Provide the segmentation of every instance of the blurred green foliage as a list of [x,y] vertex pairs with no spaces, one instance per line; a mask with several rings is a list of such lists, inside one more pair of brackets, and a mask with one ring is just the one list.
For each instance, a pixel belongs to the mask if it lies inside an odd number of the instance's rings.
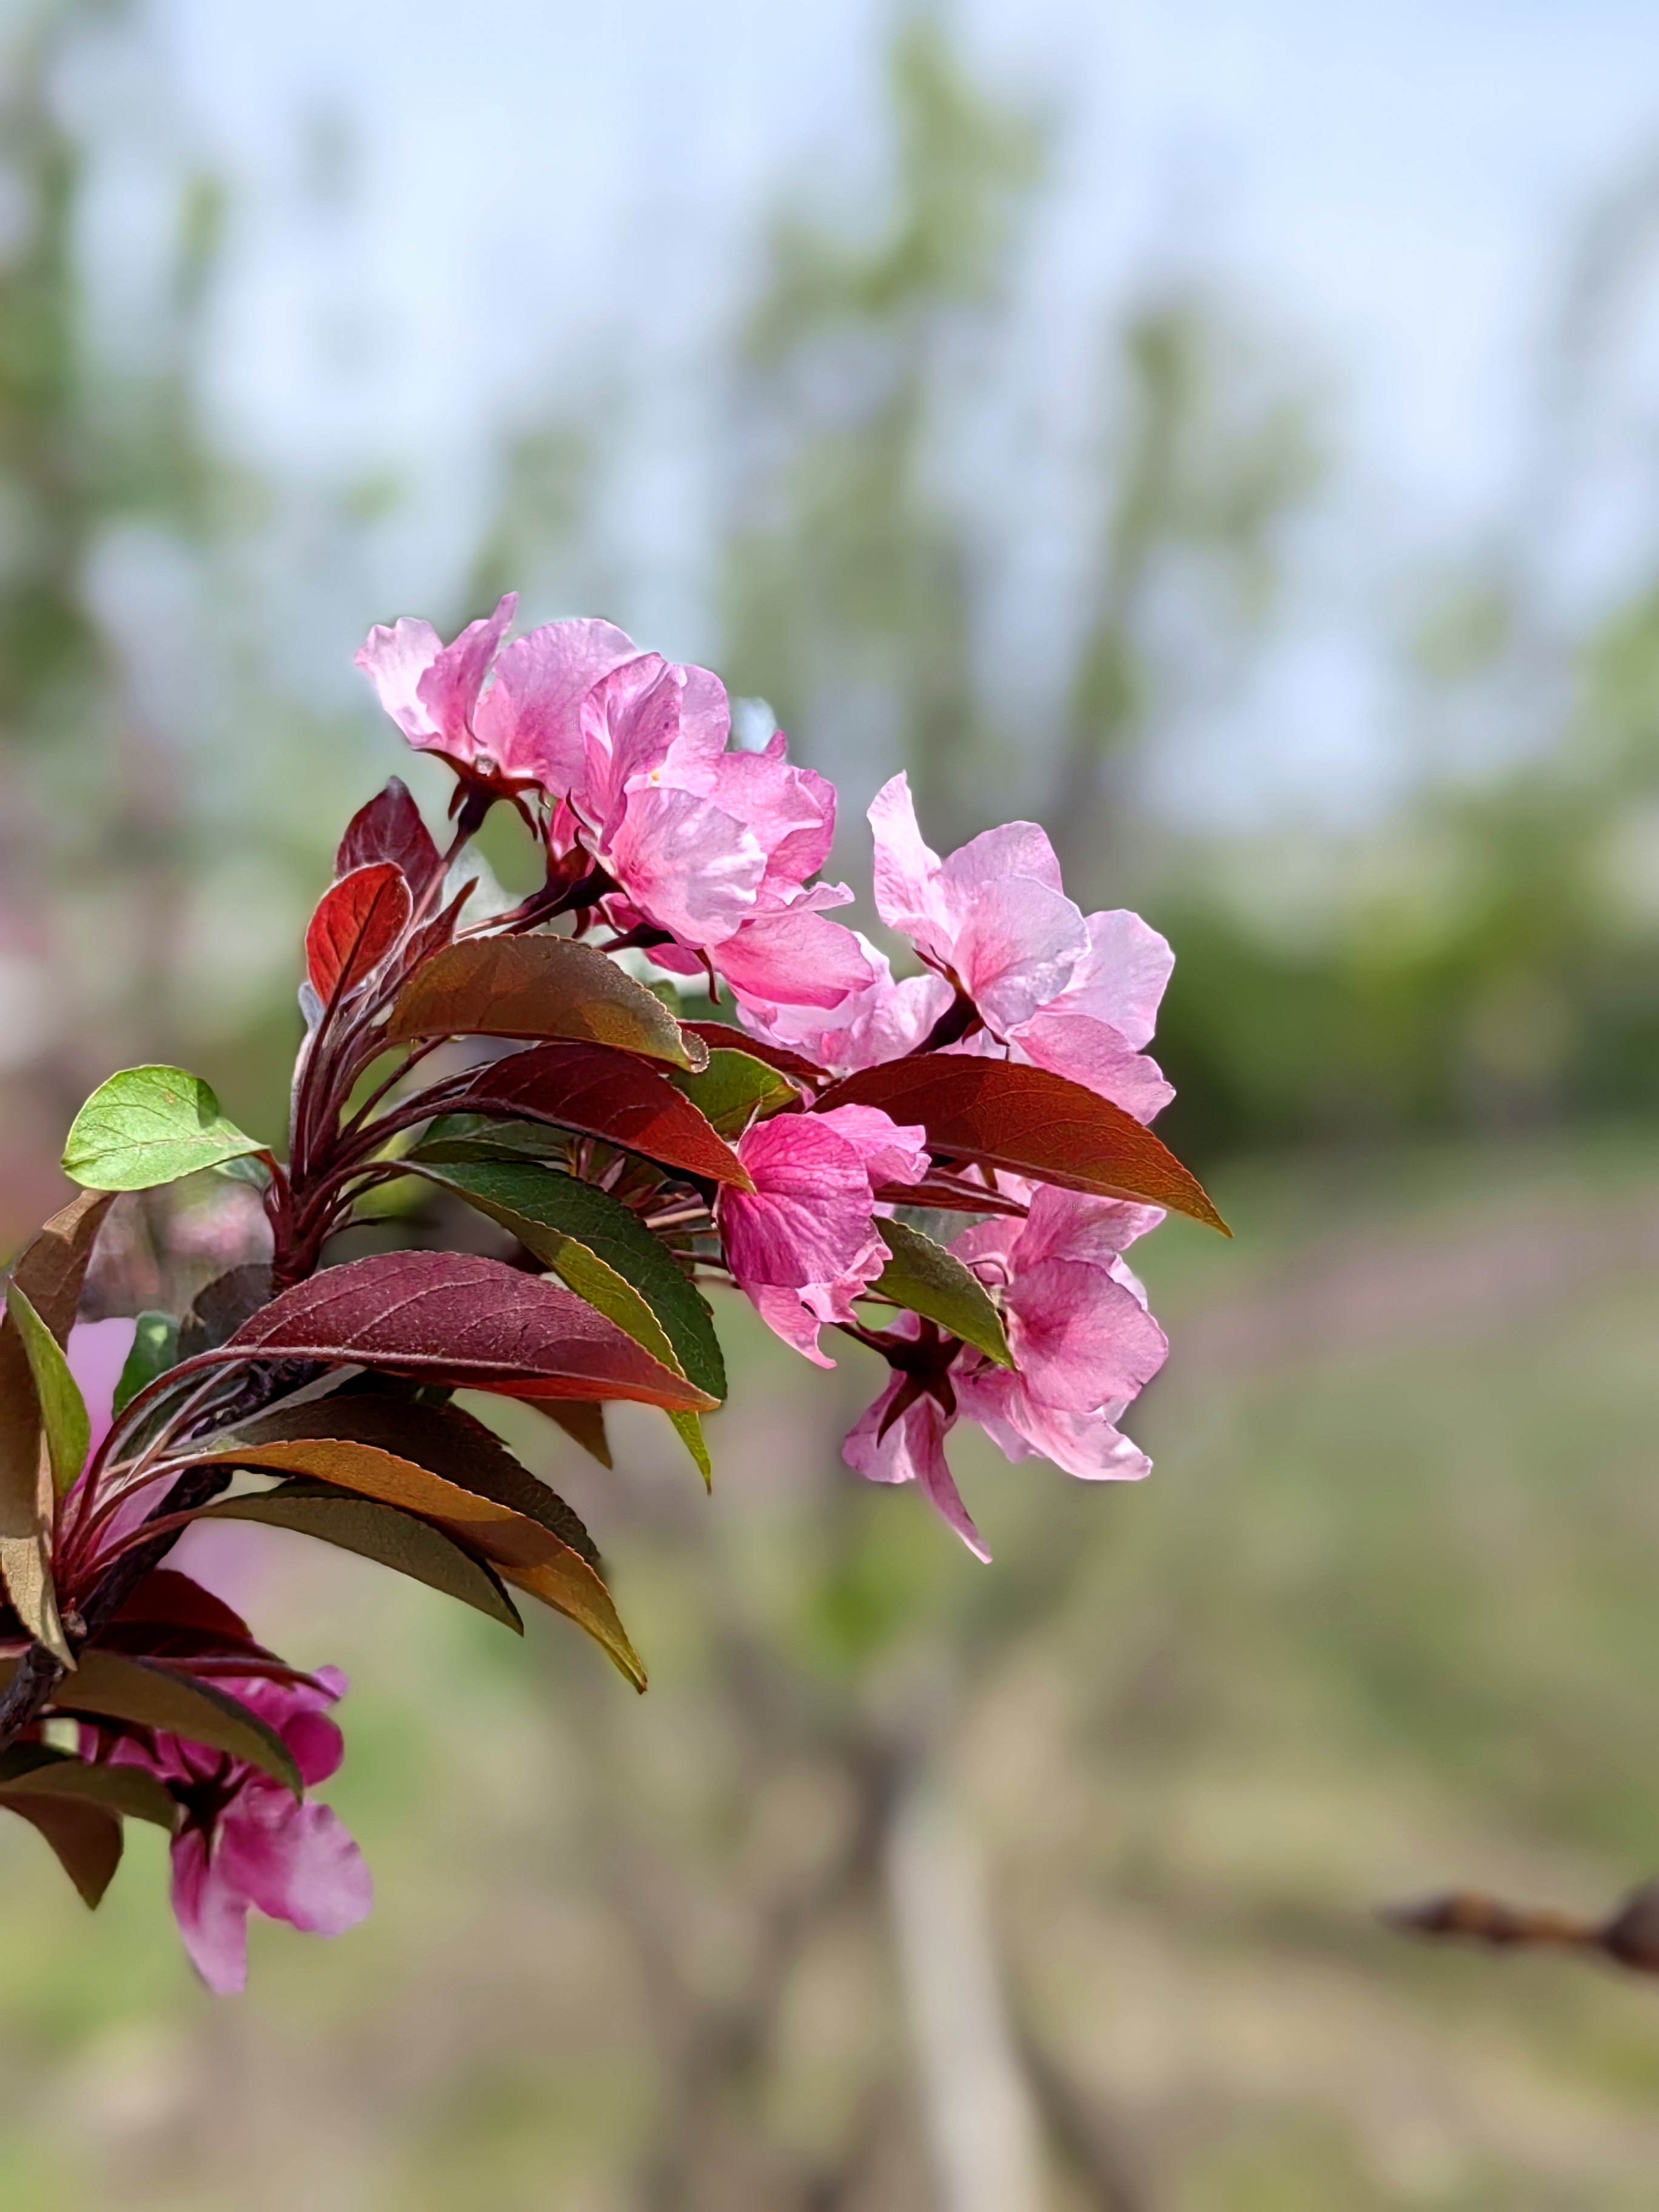
[[[750,459],[727,552],[728,670],[735,690],[761,693],[825,765],[872,784],[902,754],[935,842],[945,847],[1023,804],[1047,820],[1085,902],[1139,904],[1179,950],[1158,1048],[1181,1093],[1168,1121],[1173,1139],[1206,1160],[1236,1149],[1387,1141],[1436,1129],[1498,1127],[1659,1105],[1659,815],[1655,815],[1659,609],[1647,581],[1570,633],[1511,580],[1448,574],[1413,653],[1400,647],[1405,743],[1455,710],[1511,724],[1496,764],[1478,774],[1425,770],[1388,817],[1358,833],[1206,839],[1146,813],[1146,768],[1193,699],[1187,662],[1205,661],[1212,701],[1272,642],[1294,577],[1293,538],[1329,467],[1329,432],[1316,380],[1237,304],[1192,281],[1133,298],[1108,329],[1088,495],[1094,507],[1068,660],[1034,690],[1052,706],[1038,724],[984,653],[1004,575],[952,465],[965,452],[964,398],[1016,324],[1011,267],[1042,176],[1040,132],[969,82],[934,23],[900,34],[890,75],[895,157],[890,212],[869,236],[793,215],[778,225],[733,380]],[[1320,880],[1295,927],[1285,927],[1276,884],[1298,842]],[[1550,726],[1537,727],[1536,696],[1559,702]]]

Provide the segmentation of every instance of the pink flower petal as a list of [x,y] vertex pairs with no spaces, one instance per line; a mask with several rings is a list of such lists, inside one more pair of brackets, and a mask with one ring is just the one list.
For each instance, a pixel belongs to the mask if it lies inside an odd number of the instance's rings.
[[956,850],[939,866],[939,891],[958,923],[984,891],[1008,879],[1029,879],[1058,896],[1064,896],[1060,867],[1047,833],[1035,822],[1017,821],[982,832]]
[[631,901],[654,923],[691,947],[719,946],[736,933],[751,907],[764,867],[764,857],[751,832],[711,801],[684,790],[649,786],[627,793],[615,838],[600,850],[604,863]]
[[693,663],[678,668],[682,686],[679,731],[675,747],[676,762],[683,772],[701,770],[712,775],[726,753],[730,733],[729,701],[725,685],[716,674]]
[[781,912],[757,914],[716,946],[713,955],[718,973],[744,1000],[770,1006],[836,1007],[867,980],[868,969],[855,933],[815,911],[798,906]]
[[851,1104],[811,1117],[851,1144],[859,1155],[871,1184],[918,1182],[926,1176],[931,1164],[927,1148],[925,1127],[920,1125],[896,1125],[883,1109]]
[[[579,711],[584,756],[583,780],[572,798],[604,845],[609,843],[623,821],[629,785],[660,769],[680,728],[682,674],[656,653],[643,653],[620,664],[596,683],[581,700]],[[681,862],[689,870],[694,856],[688,850]]]
[[720,1199],[720,1220],[727,1260],[741,1287],[761,1284],[795,1288],[836,1280],[867,1252],[873,1229],[870,1177],[858,1146],[831,1127],[831,1116],[785,1114],[752,1127],[738,1140],[737,1153],[757,1188],[753,1194],[723,1188]]
[[836,817],[836,796],[833,786],[811,770],[789,765],[784,757],[782,732],[778,732],[764,753],[724,753],[715,769],[712,792],[724,809],[745,823],[753,831],[767,856],[765,890],[776,902],[782,903],[824,864],[833,842]]
[[1110,1272],[1122,1250],[1158,1227],[1165,1218],[1163,1208],[1044,1187],[1033,1193],[1026,1223],[1010,1224],[1018,1230],[1018,1261],[1022,1268],[1054,1259],[1085,1261]]
[[1133,912],[1119,909],[1098,912],[1086,918],[1091,948],[1074,972],[1062,1003],[1065,1009],[1109,1024],[1133,1048],[1142,1048],[1153,1036],[1158,1008],[1174,965],[1174,955],[1166,940]]
[[951,947],[951,963],[985,1020],[1000,1035],[1027,1019],[1064,989],[1089,945],[1081,913],[1072,901],[1032,878],[1010,877],[983,884],[965,910]]
[[992,1556],[963,1505],[944,1453],[944,1440],[949,1425],[942,1407],[929,1395],[916,1399],[883,1434],[879,1434],[888,1408],[902,1383],[897,1375],[848,1433],[843,1443],[843,1459],[868,1480],[892,1483],[916,1482],[974,1555],[988,1564]]
[[811,1310],[799,1290],[761,1285],[746,1285],[746,1294],[763,1320],[782,1340],[823,1369],[833,1369],[836,1363],[822,1350],[819,1334],[823,1323],[820,1316]]
[[517,594],[510,592],[502,598],[492,616],[469,623],[453,642],[441,650],[418,680],[417,698],[447,749],[461,759],[473,757],[472,717],[489,669],[516,610]]
[[573,620],[544,624],[507,647],[497,663],[495,681],[473,719],[479,743],[509,775],[532,775],[555,796],[567,793],[581,781],[585,760],[579,720],[581,701],[592,686],[620,665],[638,656],[637,649],[624,632],[603,620]]
[[1143,1122],[1150,1122],[1176,1094],[1154,1060],[1133,1048],[1117,1030],[1072,1009],[1073,1000],[1068,994],[1007,1030],[1008,1040],[1033,1064],[1069,1079],[1115,1103]]
[[247,1966],[247,1899],[209,1856],[209,1841],[199,1829],[189,1829],[175,1838],[172,1846],[171,1904],[187,1953],[207,1986],[218,1995],[237,1994],[245,1988]]
[[410,740],[419,746],[436,738],[440,732],[419,697],[419,684],[443,647],[433,625],[418,618],[403,617],[392,627],[374,626],[354,661],[373,681],[382,707]]
[[297,1802],[278,1786],[246,1789],[225,1815],[214,1870],[233,1896],[238,1893],[269,1917],[287,1921],[302,1932],[334,1936],[359,1923],[373,1906],[373,1880],[356,1845],[331,1808],[313,1800]]
[[1108,1402],[1127,1402],[1159,1370],[1169,1349],[1164,1334],[1132,1293],[1102,1268],[1080,1261],[1049,1260],[1028,1267],[1017,1249],[1015,1277],[1003,1300],[1011,1349],[1034,1399],[1048,1407],[1078,1413],[1095,1412]]
[[888,927],[905,932],[922,951],[948,963],[954,936],[954,921],[938,885],[940,861],[921,838],[906,775],[901,773],[879,789],[867,812],[874,836],[874,896],[878,913]]
[[1038,1454],[1078,1480],[1140,1480],[1151,1472],[1152,1461],[1115,1427],[1115,1414],[1109,1409],[1090,1413],[1070,1413],[1040,1403],[1016,1375],[988,1366],[957,1378],[957,1398],[961,1414],[975,1421],[1013,1463]]

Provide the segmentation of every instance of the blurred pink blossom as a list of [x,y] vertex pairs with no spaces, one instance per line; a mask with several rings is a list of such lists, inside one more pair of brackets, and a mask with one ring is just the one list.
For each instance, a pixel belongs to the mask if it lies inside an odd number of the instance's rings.
[[[110,1755],[114,1761],[141,1765],[172,1788],[185,1807],[185,1823],[172,1844],[172,1904],[185,1948],[205,1983],[219,1995],[239,1992],[246,1983],[247,1916],[252,1908],[306,1932],[334,1936],[359,1923],[372,1907],[372,1880],[357,1847],[332,1809],[309,1798],[296,1800],[285,1786],[256,1767],[173,1735],[158,1735],[148,1740],[119,1736]],[[343,1673],[325,1668],[309,1685],[249,1676],[238,1679],[234,1694],[283,1736],[308,1788],[337,1771],[344,1752],[341,1731],[325,1711],[349,1686]]]

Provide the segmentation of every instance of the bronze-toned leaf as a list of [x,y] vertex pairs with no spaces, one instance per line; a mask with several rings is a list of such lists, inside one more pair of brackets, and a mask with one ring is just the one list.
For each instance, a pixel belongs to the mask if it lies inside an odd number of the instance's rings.
[[325,1005],[345,996],[377,969],[399,941],[412,915],[410,886],[400,867],[394,861],[384,860],[360,867],[332,884],[318,905],[307,934],[307,966],[310,981]]
[[712,1408],[713,1397],[653,1358],[617,1326],[560,1285],[476,1255],[406,1249],[329,1267],[283,1291],[237,1330],[228,1348],[261,1358],[357,1364],[421,1382],[520,1397],[628,1398],[686,1412]]
[[442,872],[442,858],[408,788],[396,776],[352,817],[337,850],[334,866],[337,879],[375,862],[390,861],[398,865],[417,901]]
[[[725,1399],[728,1383],[709,1306],[660,1239],[609,1191],[538,1161],[507,1158],[465,1162],[430,1161],[423,1143],[406,1162],[410,1168],[441,1182],[505,1226],[582,1296],[590,1296],[583,1283],[567,1273],[561,1262],[572,1240],[599,1260],[643,1301],[668,1342],[679,1370],[713,1398]],[[603,1312],[634,1334],[623,1313],[594,1298]],[[654,1358],[664,1358],[653,1334],[636,1336]]]
[[453,1103],[459,1112],[490,1111],[512,1119],[544,1121],[601,1139],[686,1176],[748,1190],[753,1187],[735,1152],[666,1076],[635,1056],[600,1045],[561,1042],[532,1047],[484,1066]]
[[30,1823],[45,1837],[88,1909],[97,1909],[120,1863],[125,1841],[120,1818],[100,1807],[67,1798],[18,1794],[0,1799],[7,1808]]
[[103,1717],[179,1736],[227,1753],[265,1771],[301,1796],[303,1784],[292,1753],[278,1733],[246,1705],[204,1682],[191,1680],[137,1659],[95,1647],[82,1651],[77,1670],[58,1683],[52,1694],[52,1709],[93,1718]]
[[[520,1464],[491,1429],[455,1406],[434,1407],[377,1391],[349,1389],[307,1404],[276,1408],[241,1426],[237,1439],[259,1444],[316,1438],[345,1438],[411,1462],[455,1485],[537,1522],[599,1570],[599,1553],[580,1518],[560,1495]],[[538,1407],[575,1401],[536,1401]]]
[[286,1528],[329,1543],[382,1565],[468,1605],[522,1634],[522,1620],[489,1565],[458,1545],[430,1522],[370,1498],[319,1484],[292,1480],[267,1493],[229,1498],[209,1506],[200,1517],[241,1521]]
[[[204,1454],[202,1462],[303,1476],[353,1491],[432,1521],[459,1543],[483,1556],[507,1580],[564,1613],[591,1634],[624,1673],[642,1689],[646,1678],[604,1583],[585,1559],[537,1520],[382,1448],[340,1437],[271,1437],[269,1428],[258,1443],[244,1438]],[[296,1411],[320,1413],[343,1401],[325,1401]]]
[[21,1796],[70,1799],[92,1804],[118,1815],[141,1819],[173,1833],[179,1824],[180,1807],[156,1777],[134,1765],[90,1761],[39,1743],[15,1746],[0,1758],[0,1798],[9,1802]]
[[82,1190],[46,1223],[21,1256],[11,1272],[40,1317],[61,1345],[65,1343],[75,1321],[86,1275],[99,1231],[114,1200],[114,1193]]
[[478,1034],[531,1039],[566,1039],[611,1047],[691,1070],[707,1066],[708,1050],[696,1036],[688,1038],[664,1002],[600,951],[572,939],[544,934],[471,939],[449,945],[415,971],[394,1003],[386,1034],[392,1043],[423,1036]]
[[[725,1367],[707,1304],[660,1242],[619,1201],[595,1186],[528,1160],[428,1165],[416,1156],[408,1161],[411,1169],[455,1191],[510,1231],[573,1291],[639,1343],[654,1359],[716,1396],[725,1395]],[[669,1417],[708,1484],[713,1470],[700,1421],[695,1410],[670,1409]]]
[[598,1402],[589,1403],[571,1400],[535,1401],[538,1409],[600,1464],[609,1469],[614,1465],[606,1432],[604,1406]]

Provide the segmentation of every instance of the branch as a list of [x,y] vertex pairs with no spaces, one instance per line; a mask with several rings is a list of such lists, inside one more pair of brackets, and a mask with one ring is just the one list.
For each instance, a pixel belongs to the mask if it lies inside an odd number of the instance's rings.
[[[78,1644],[90,1643],[112,1620],[143,1581],[171,1549],[183,1530],[175,1526],[118,1557],[81,1607],[65,1619],[65,1628]],[[35,1642],[23,1656],[0,1699],[0,1752],[39,1719],[65,1668],[45,1647]],[[294,1383],[295,1363],[278,1363],[252,1370],[234,1398],[215,1413],[214,1425],[221,1428],[244,1419]],[[214,1467],[187,1468],[145,1520],[151,1522],[194,1511],[229,1486],[231,1470]]]
[[1385,1908],[1380,1917],[1401,1933],[1433,1939],[1463,1940],[1500,1949],[1553,1948],[1599,1954],[1634,1972],[1659,1975],[1659,1881],[1656,1878],[1632,1892],[1602,1922],[1588,1921],[1557,1911],[1516,1906],[1475,1892],[1453,1892],[1417,1904]]

